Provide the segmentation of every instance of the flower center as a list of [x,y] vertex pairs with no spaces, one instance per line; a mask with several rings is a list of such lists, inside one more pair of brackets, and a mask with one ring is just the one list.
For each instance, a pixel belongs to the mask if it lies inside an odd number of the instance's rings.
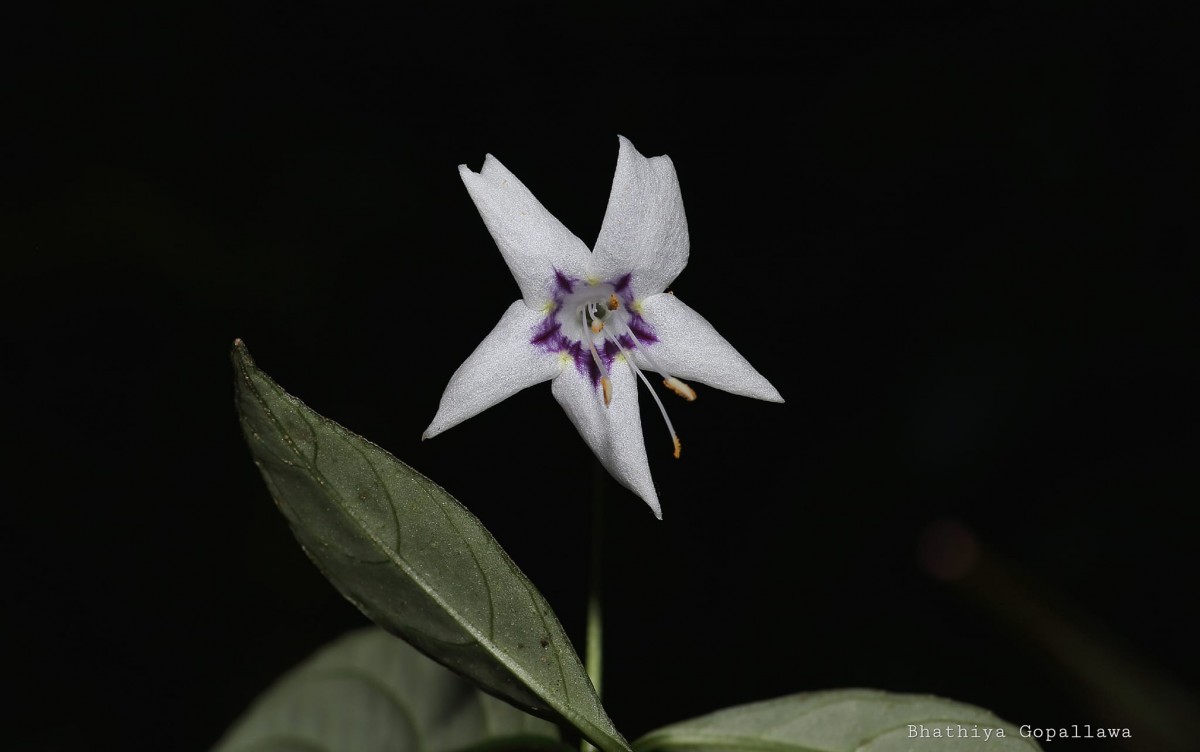
[[649,346],[657,341],[648,326],[633,309],[633,298],[628,289],[628,278],[616,284],[605,282],[596,284],[580,283],[570,285],[557,303],[554,315],[562,335],[578,344],[577,348],[586,352],[599,375],[598,384],[606,407],[610,405],[613,395],[609,367],[620,357],[649,390],[672,437],[675,458],[681,455],[681,443],[663,404],[647,377],[634,361],[630,351],[636,350],[648,366],[662,376],[664,385],[689,402],[696,398],[696,392],[684,382],[670,375],[651,355]]
[[625,325],[627,304],[623,305],[613,285],[609,283],[601,283],[593,285],[583,283],[575,286],[573,290],[563,296],[557,307],[557,316],[565,335],[582,343],[586,337],[584,329],[588,329],[597,334],[602,332],[607,320],[620,328]]

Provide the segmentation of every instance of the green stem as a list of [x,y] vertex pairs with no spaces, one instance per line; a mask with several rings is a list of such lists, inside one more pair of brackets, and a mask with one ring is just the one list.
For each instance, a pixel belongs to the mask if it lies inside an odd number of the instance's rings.
[[586,645],[586,666],[588,674],[598,695],[600,695],[602,686],[602,583],[604,508],[604,490],[606,474],[599,462],[594,462],[589,567],[589,588],[587,608]]
[[[593,478],[591,500],[590,547],[588,571],[588,592],[586,626],[585,667],[599,698],[602,687],[602,582],[604,511],[605,486],[607,473],[598,461],[593,461]],[[581,745],[582,752],[592,752],[595,748],[585,741]]]

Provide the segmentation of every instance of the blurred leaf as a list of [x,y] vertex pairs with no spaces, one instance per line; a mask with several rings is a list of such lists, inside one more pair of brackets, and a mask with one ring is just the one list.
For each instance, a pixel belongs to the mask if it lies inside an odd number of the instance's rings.
[[733,707],[664,727],[635,741],[635,752],[654,752],[658,750],[775,750],[779,752],[879,752],[923,750],[953,750],[957,752],[1003,752],[1041,749],[1033,740],[1020,737],[1018,729],[980,708],[931,696],[889,693],[876,690],[846,689],[793,695],[762,702]]
[[325,647],[274,683],[216,745],[214,752],[303,750],[307,752],[408,752],[454,752],[487,743],[490,749],[565,750],[556,727],[477,690],[472,684],[441,667],[400,640],[375,627],[351,632]]
[[603,709],[582,664],[550,606],[478,520],[443,489],[385,451],[307,408],[257,368],[240,339],[233,347],[237,404],[244,432],[256,462],[274,498],[304,550],[339,591],[373,621],[491,693],[543,718],[565,720],[603,750],[618,752],[629,748]]

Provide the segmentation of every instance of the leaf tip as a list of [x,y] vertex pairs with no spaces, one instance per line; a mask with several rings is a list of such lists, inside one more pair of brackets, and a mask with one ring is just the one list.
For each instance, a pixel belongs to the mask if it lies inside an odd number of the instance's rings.
[[236,367],[240,367],[253,366],[253,360],[244,341],[240,338],[235,338],[231,348],[231,357]]

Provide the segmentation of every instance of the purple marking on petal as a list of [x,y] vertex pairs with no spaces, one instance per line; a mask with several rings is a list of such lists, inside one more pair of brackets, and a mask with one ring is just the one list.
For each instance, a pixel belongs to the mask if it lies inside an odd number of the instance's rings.
[[544,346],[548,344],[552,339],[561,329],[561,325],[550,316],[540,322],[535,329],[530,342],[535,345]]
[[602,373],[596,363],[590,356],[590,351],[584,353],[587,370],[587,374],[594,388],[599,385]]
[[558,289],[563,292],[568,293],[573,292],[574,286],[574,281],[555,268],[555,282]]
[[598,386],[601,374],[591,356],[587,347],[577,342],[573,342],[568,347],[568,351],[573,358],[576,369],[581,375],[589,378],[594,386]]
[[[600,381],[603,373],[592,356],[589,348],[584,343],[571,342],[566,349],[572,355],[577,372],[590,380],[594,388],[600,389]],[[607,340],[602,344],[597,344],[597,353],[607,369],[611,371],[615,360],[620,351],[616,344]]]
[[561,324],[551,315],[540,322],[534,330],[530,340],[531,344],[551,353],[561,352],[570,346],[567,337],[561,333]]
[[653,330],[641,315],[634,315],[627,323],[629,328],[641,343],[647,345],[656,343],[658,340]]
[[619,293],[624,293],[630,283],[632,277],[632,273],[626,273],[617,279],[611,282],[615,291]]

